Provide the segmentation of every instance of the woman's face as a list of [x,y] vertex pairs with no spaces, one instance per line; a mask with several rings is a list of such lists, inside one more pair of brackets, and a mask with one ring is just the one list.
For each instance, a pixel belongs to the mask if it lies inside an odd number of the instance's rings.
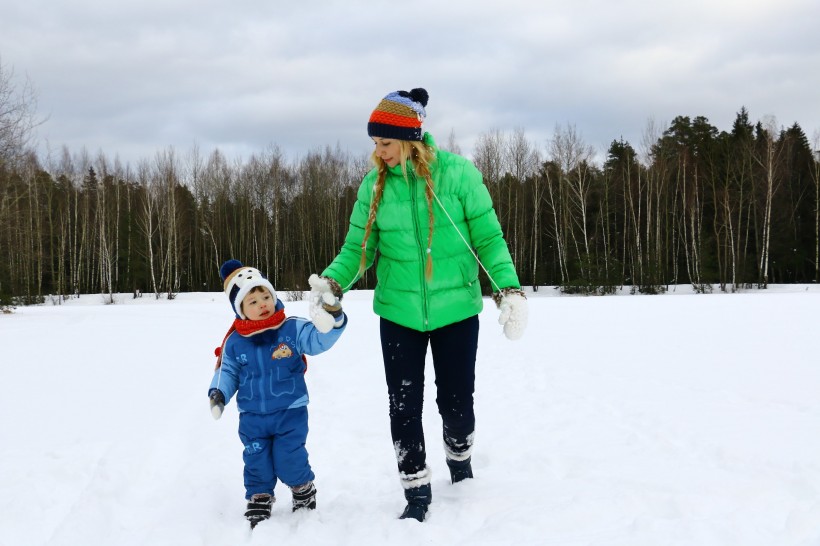
[[375,154],[381,159],[391,168],[396,166],[400,162],[401,156],[401,150],[400,141],[395,139],[389,139],[378,137],[372,137],[375,144]]

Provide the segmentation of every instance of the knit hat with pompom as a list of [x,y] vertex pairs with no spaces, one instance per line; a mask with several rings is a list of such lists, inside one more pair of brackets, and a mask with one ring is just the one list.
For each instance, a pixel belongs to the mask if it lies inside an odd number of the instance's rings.
[[272,285],[257,268],[243,266],[239,260],[231,259],[222,264],[220,268],[220,275],[223,281],[223,287],[238,318],[245,320],[248,318],[242,313],[241,304],[245,297],[255,287],[264,287],[268,289],[272,296],[274,306],[277,300],[276,293]]
[[368,124],[368,136],[413,141],[421,141],[423,136],[422,124],[426,116],[425,108],[429,98],[426,90],[422,88],[416,88],[409,91],[393,91],[383,98],[371,115]]

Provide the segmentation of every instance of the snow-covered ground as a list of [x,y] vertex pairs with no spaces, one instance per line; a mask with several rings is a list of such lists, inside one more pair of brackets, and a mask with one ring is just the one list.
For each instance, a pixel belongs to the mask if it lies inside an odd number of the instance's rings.
[[[175,301],[120,296],[116,305],[105,305],[100,295],[87,295],[63,304],[21,308],[0,317],[0,545],[132,545],[343,544],[358,545],[479,544],[768,546],[820,545],[820,286],[774,286],[768,290],[731,294],[694,295],[684,288],[663,296],[569,297],[545,287],[530,297],[530,324],[522,340],[513,343],[503,338],[492,302],[485,300],[477,370],[475,480],[451,486],[444,460],[430,364],[428,371],[425,418],[434,500],[426,523],[396,519],[404,505],[391,444],[377,322],[371,308],[372,291],[350,292],[343,301],[351,323],[333,350],[311,359],[307,378],[311,393],[309,451],[319,493],[316,512],[291,514],[288,491],[278,485],[273,517],[250,535],[244,518],[241,447],[234,404],[220,421],[211,419],[206,394],[214,363],[213,354],[233,316],[223,293],[180,294]],[[307,316],[306,302],[287,303],[288,314]]]

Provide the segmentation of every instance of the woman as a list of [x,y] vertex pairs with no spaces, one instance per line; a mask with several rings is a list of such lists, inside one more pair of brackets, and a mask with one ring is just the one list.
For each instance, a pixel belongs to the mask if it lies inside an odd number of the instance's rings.
[[373,309],[380,317],[380,334],[388,390],[391,431],[407,505],[400,517],[424,521],[432,497],[422,424],[425,356],[429,344],[432,350],[437,390],[437,405],[442,418],[445,453],[452,484],[473,477],[471,462],[475,423],[473,400],[479,318],[483,303],[478,276],[480,264],[489,276],[507,337],[517,340],[526,324],[526,303],[488,191],[474,165],[462,157],[437,149],[431,136],[421,130],[429,94],[423,88],[389,93],[371,114],[367,132],[376,145],[371,158],[376,167],[366,175],[359,189],[343,248],[321,276],[311,275],[311,313],[320,325],[324,302],[332,302],[354,283],[379,255]]

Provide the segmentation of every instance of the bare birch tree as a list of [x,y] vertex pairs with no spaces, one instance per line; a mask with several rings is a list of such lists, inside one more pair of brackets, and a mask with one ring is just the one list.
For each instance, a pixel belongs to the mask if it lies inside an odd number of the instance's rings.
[[759,260],[760,282],[763,288],[767,288],[770,262],[770,246],[772,222],[772,206],[774,195],[779,186],[780,181],[778,170],[782,148],[776,140],[777,125],[774,117],[768,116],[763,127],[762,137],[764,141],[764,146],[761,154],[754,157],[763,170],[765,181],[765,195],[763,215],[763,226],[762,243]]
[[568,231],[568,235],[572,240],[579,270],[582,280],[589,281],[589,266],[592,254],[590,249],[588,207],[590,203],[590,191],[593,180],[589,168],[595,150],[585,143],[574,126],[570,125],[565,128],[556,126],[554,135],[549,144],[549,158],[559,167],[561,175],[560,186],[566,190],[569,218],[572,227]]
[[[504,162],[512,179],[508,185],[506,201],[511,210],[510,219],[507,225],[508,232],[507,237],[508,243],[512,244],[512,255],[514,263],[521,264],[526,250],[532,250],[531,245],[526,244],[530,230],[525,227],[523,204],[517,199],[527,180],[533,178],[536,172],[540,159],[536,148],[527,138],[523,128],[516,128],[510,137],[506,140],[504,148]],[[534,196],[522,196],[527,202]]]
[[455,130],[451,128],[446,144],[441,148],[454,154],[461,155],[462,153],[461,148],[458,143],[456,137]]
[[174,149],[170,147],[164,151],[157,153],[155,160],[156,189],[158,200],[158,225],[160,237],[161,281],[163,291],[168,299],[173,299],[179,290],[180,280],[179,212],[177,207],[176,190],[179,185],[179,162]]
[[34,135],[33,130],[45,120],[37,119],[37,93],[31,81],[27,79],[21,83],[16,83],[13,69],[4,65],[0,57],[0,168],[3,164],[14,165],[22,159],[33,143]]
[[[494,203],[498,206],[500,205],[499,184],[501,178],[504,172],[504,144],[505,138],[499,129],[492,129],[491,131],[479,135],[473,154],[475,165],[481,173],[485,184],[490,192]],[[499,211],[499,217],[503,216]]]

